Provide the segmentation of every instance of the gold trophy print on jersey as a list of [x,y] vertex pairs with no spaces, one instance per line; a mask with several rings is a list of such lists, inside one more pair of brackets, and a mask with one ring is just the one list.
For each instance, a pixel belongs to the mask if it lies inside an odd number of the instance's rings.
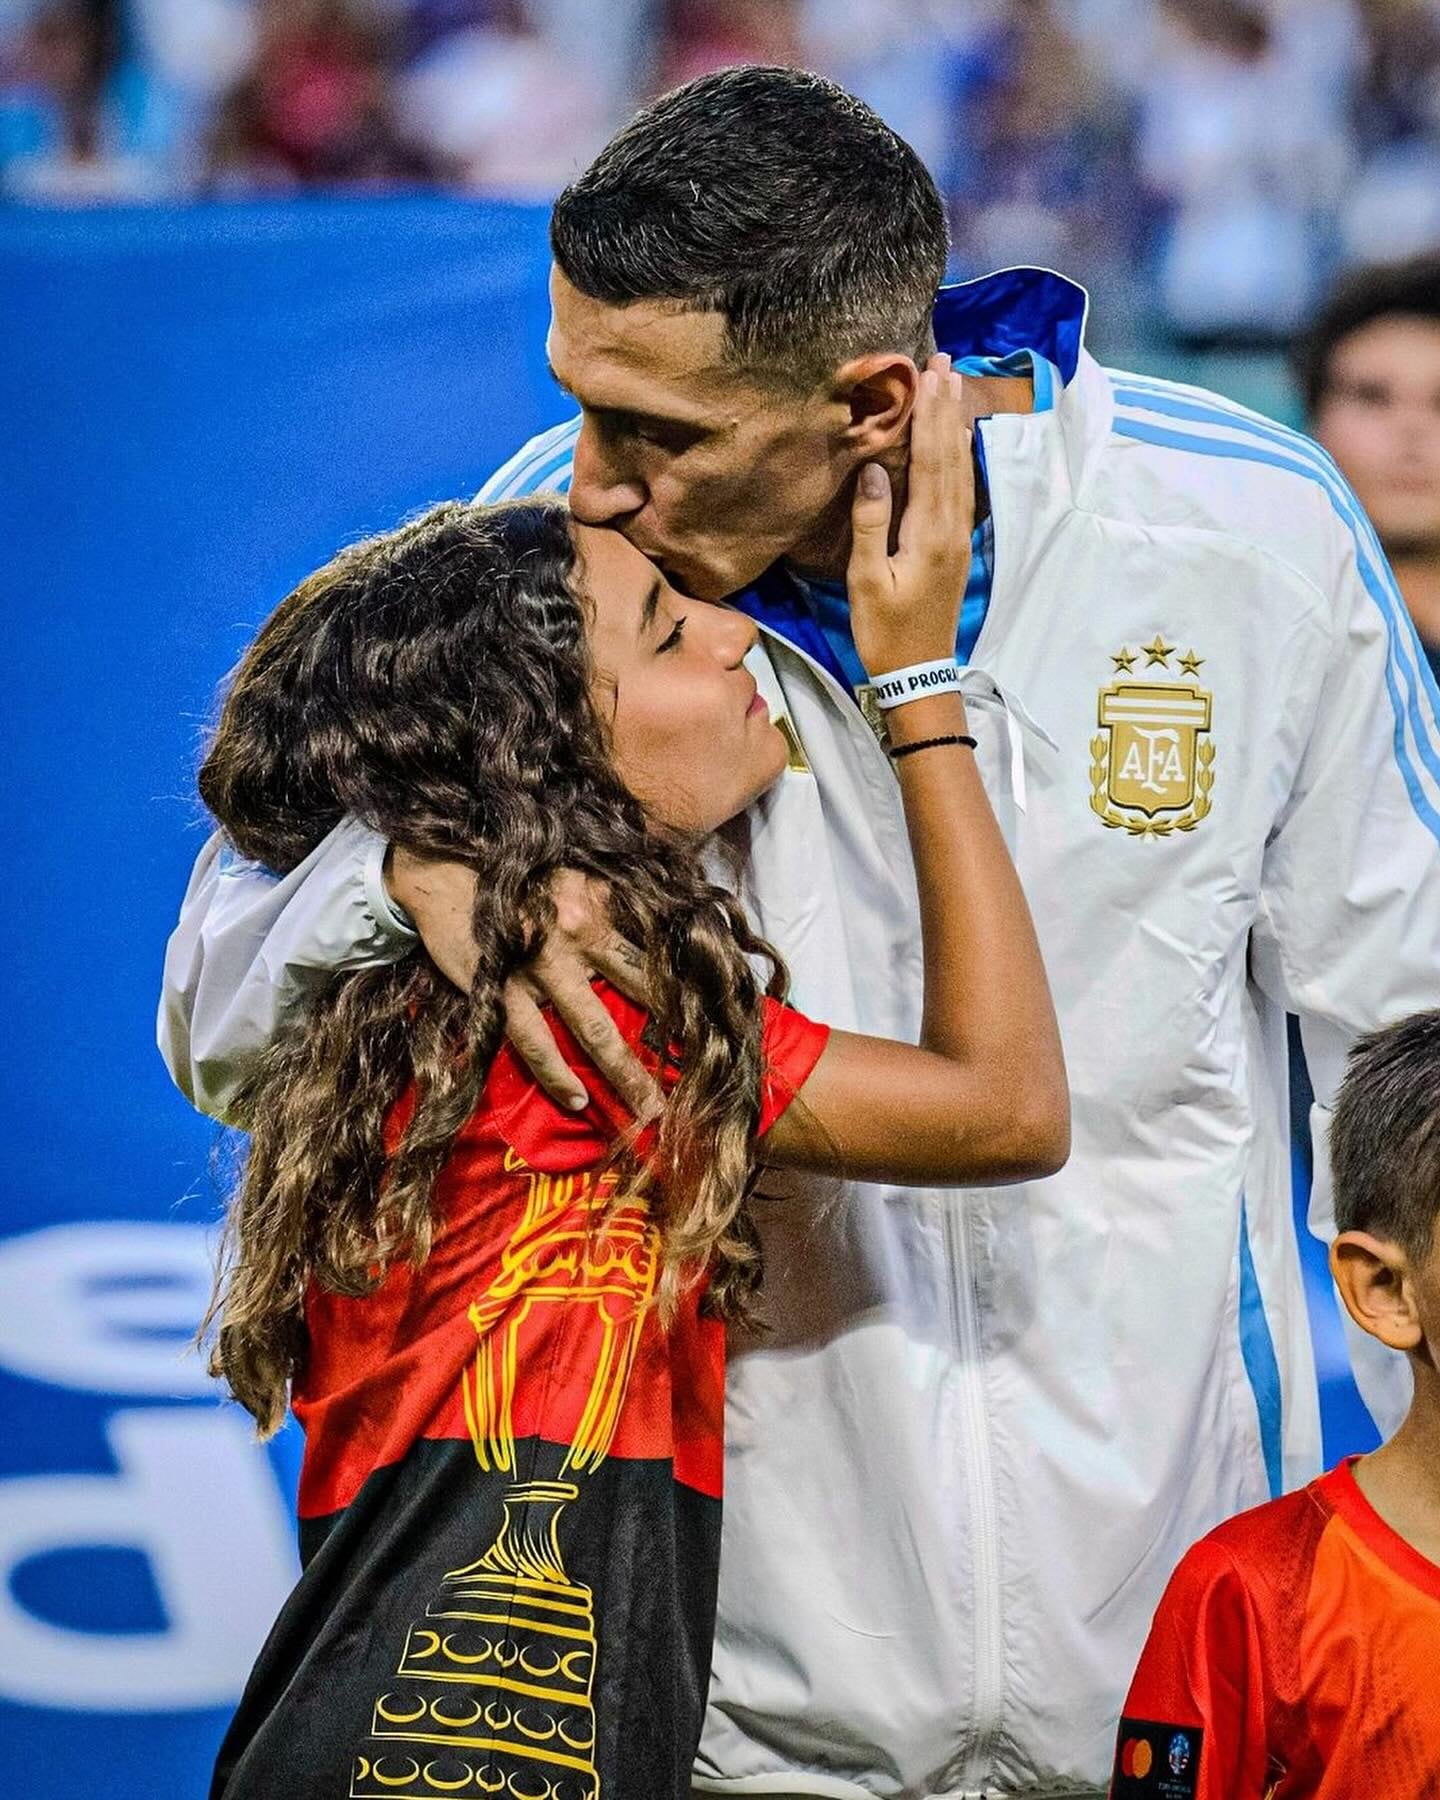
[[[524,1181],[525,1203],[490,1287],[467,1309],[477,1338],[474,1366],[463,1380],[464,1411],[478,1467],[506,1478],[499,1533],[478,1558],[441,1575],[431,1601],[409,1627],[392,1686],[375,1701],[370,1735],[353,1768],[348,1800],[485,1800],[601,1800],[593,1698],[597,1653],[594,1594],[567,1572],[560,1535],[562,1513],[583,1507],[585,1478],[606,1461],[659,1275],[659,1235],[644,1203],[619,1196],[614,1173],[552,1177],[530,1169],[512,1149],[504,1168]],[[557,1480],[518,1478],[513,1406],[527,1345],[558,1309],[567,1309],[576,1334],[570,1351],[590,1372],[585,1401]]]
[[[1090,742],[1091,808],[1107,828],[1144,839],[1192,831],[1210,813],[1216,751],[1210,735],[1214,695],[1199,685],[1198,673],[1204,661],[1192,648],[1182,654],[1158,632],[1149,644],[1112,654],[1116,678],[1099,690],[1097,733]],[[1190,679],[1163,679],[1154,669],[1168,677],[1176,672]]]

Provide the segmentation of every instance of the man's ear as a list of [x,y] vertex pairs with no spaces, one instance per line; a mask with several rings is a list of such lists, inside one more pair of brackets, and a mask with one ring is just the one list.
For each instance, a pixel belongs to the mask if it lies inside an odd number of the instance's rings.
[[918,389],[920,371],[911,359],[899,353],[877,352],[850,359],[836,370],[832,379],[832,397],[848,410],[848,421],[842,428],[842,441],[858,462],[878,459],[904,438]]
[[1358,1230],[1341,1233],[1329,1248],[1330,1270],[1346,1308],[1356,1325],[1390,1347],[1402,1351],[1414,1350],[1423,1342],[1424,1332],[1416,1304],[1410,1260],[1395,1242]]

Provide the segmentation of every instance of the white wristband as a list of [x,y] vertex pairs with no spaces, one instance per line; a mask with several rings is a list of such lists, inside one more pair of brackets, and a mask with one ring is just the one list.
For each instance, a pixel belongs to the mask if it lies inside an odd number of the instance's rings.
[[876,703],[881,710],[887,711],[905,703],[941,692],[961,689],[962,667],[951,658],[914,665],[891,672],[874,679],[873,688]]

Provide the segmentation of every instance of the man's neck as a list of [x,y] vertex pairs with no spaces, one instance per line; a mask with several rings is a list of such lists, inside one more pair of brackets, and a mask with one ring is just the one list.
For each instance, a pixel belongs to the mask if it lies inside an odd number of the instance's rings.
[[[804,539],[797,544],[785,560],[797,574],[819,580],[843,582],[850,552],[851,485],[847,483]],[[1034,407],[1033,381],[1026,376],[965,376],[964,387],[970,423],[1001,413],[1030,413]],[[908,441],[899,445],[883,460],[891,478],[894,501],[892,533],[897,527],[905,505]],[[977,522],[988,513],[988,495],[984,494],[977,463]]]
[[1356,1480],[1367,1500],[1390,1528],[1430,1561],[1440,1567],[1440,1378],[1432,1364],[1417,1357],[1411,1359],[1415,1377],[1415,1395],[1409,1414],[1395,1435],[1375,1452],[1356,1463]]
[[1440,646],[1440,545],[1412,551],[1397,549],[1392,552],[1392,563],[1397,583],[1422,639],[1428,647]]

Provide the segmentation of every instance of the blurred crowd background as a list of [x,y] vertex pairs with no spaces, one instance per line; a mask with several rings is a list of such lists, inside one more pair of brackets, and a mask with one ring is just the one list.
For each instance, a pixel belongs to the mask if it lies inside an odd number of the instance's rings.
[[1286,340],[1339,269],[1440,246],[1440,0],[0,0],[0,192],[9,203],[100,204],[341,189],[391,191],[427,186],[521,199],[547,199],[640,101],[697,73],[741,61],[798,63],[824,71],[867,99],[924,155],[950,197],[958,275],[1022,260],[1058,266],[1091,286],[1103,350],[1156,341],[1184,350],[1258,352]]
[[[1372,517],[1440,679],[1440,0],[0,0],[0,502],[17,627],[7,638],[11,792],[46,799],[14,808],[12,936],[40,950],[10,963],[25,1052],[11,1058],[0,1237],[0,1785],[39,1800],[103,1791],[112,1800],[199,1793],[256,1646],[293,1580],[294,1432],[261,1452],[183,1350],[208,1291],[212,1132],[172,1090],[152,1046],[159,953],[202,832],[191,772],[215,685],[270,604],[336,547],[441,496],[468,492],[532,433],[572,410],[544,371],[547,252],[543,212],[491,201],[545,202],[640,102],[687,77],[745,60],[814,66],[868,99],[924,156],[949,197],[957,279],[1012,262],[1045,262],[1086,282],[1094,298],[1089,343],[1104,360],[1209,386],[1318,435]],[[1321,1246],[1302,1236],[1331,1462],[1376,1440],[1351,1378]],[[1296,1219],[1307,1204],[1307,1086],[1296,1057]]]

